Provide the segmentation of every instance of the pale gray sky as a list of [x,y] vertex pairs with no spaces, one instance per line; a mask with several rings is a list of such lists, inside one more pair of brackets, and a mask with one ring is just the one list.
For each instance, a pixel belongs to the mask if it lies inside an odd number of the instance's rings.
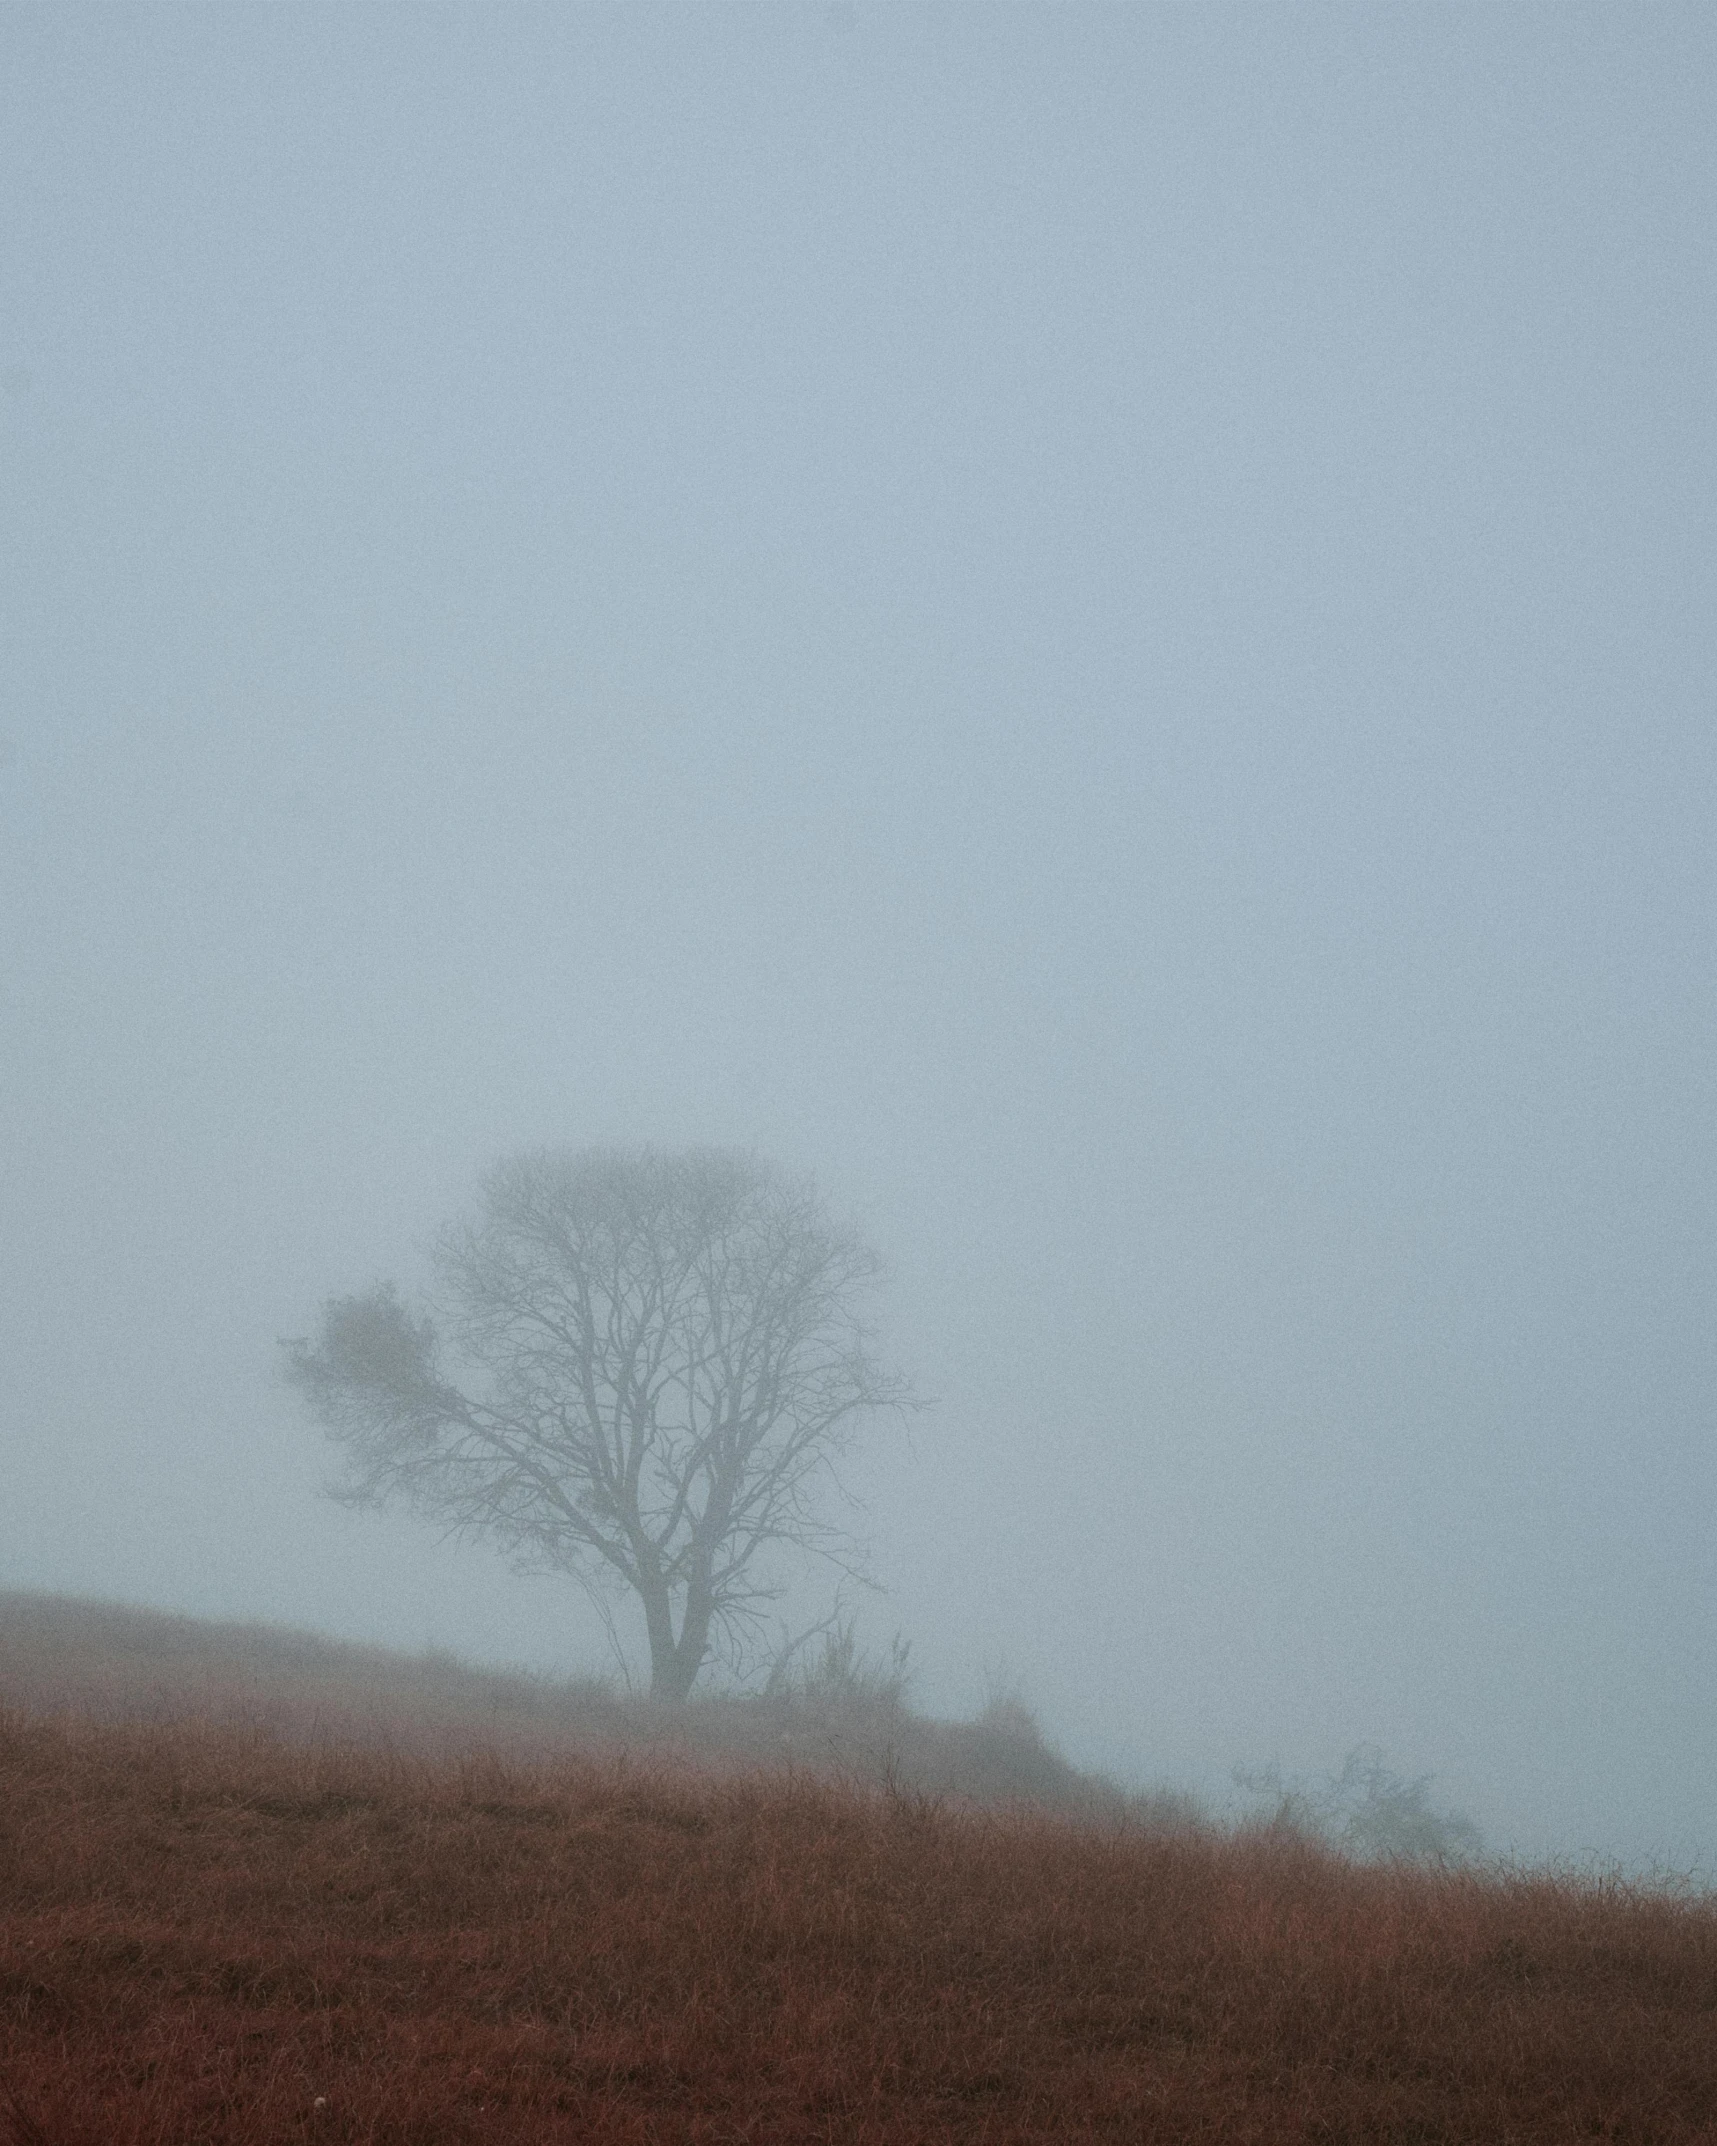
[[493,1155],[535,1141],[718,1141],[813,1169],[893,1261],[886,1332],[938,1411],[877,1438],[859,1478],[890,1597],[868,1615],[915,1638],[924,1704],[969,1708],[990,1670],[1016,1679],[1075,1757],[1218,1786],[1234,1760],[1322,1768],[1367,1737],[1522,1846],[1717,1861],[1717,1355],[1714,1301],[1717,19],[1708,7],[121,7],[52,3],[0,15],[0,735],[3,1187],[0,1579],[558,1666],[596,1662],[600,1635],[574,1595],[317,1498],[328,1463],[272,1362],[328,1292],[398,1275]]

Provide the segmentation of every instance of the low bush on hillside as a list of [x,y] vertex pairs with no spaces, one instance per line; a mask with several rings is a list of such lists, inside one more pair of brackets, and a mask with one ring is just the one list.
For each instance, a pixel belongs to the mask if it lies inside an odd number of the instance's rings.
[[1278,1831],[1298,1832],[1362,1860],[1451,1865],[1475,1863],[1484,1853],[1484,1839],[1477,1825],[1462,1812],[1436,1805],[1431,1798],[1432,1776],[1405,1778],[1389,1767],[1377,1746],[1362,1744],[1349,1753],[1340,1772],[1317,1782],[1288,1782],[1278,1768],[1234,1769],[1235,1784],[1255,1800],[1257,1819]]

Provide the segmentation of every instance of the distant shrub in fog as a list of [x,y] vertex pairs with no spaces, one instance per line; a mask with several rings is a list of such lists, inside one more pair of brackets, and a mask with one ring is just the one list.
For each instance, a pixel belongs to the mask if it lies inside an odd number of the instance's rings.
[[1483,1855],[1483,1834],[1465,1813],[1435,1808],[1430,1799],[1431,1774],[1409,1779],[1391,1770],[1378,1746],[1366,1744],[1351,1750],[1339,1772],[1315,1784],[1289,1782],[1276,1767],[1234,1770],[1235,1784],[1262,1803],[1261,1816],[1273,1827],[1306,1834],[1360,1860],[1450,1865],[1470,1862]]
[[1011,1692],[994,1695],[988,1698],[978,1717],[978,1726],[997,1739],[1033,1747],[1043,1747],[1046,1743],[1041,1724],[1023,1697]]

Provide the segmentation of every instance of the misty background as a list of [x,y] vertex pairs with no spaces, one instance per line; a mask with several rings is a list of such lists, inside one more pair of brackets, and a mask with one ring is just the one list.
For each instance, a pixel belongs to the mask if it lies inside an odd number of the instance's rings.
[[732,1143],[809,1171],[890,1259],[885,1348],[939,1407],[874,1434],[852,1476],[888,1595],[862,1606],[867,1636],[911,1635],[921,1707],[965,1713],[1011,1682],[1077,1760],[1220,1792],[1235,1761],[1322,1771],[1365,1738],[1519,1849],[1717,1863],[1717,1482],[1714,541],[1717,20],[1706,7],[111,7],[52,3],[0,15],[1,758],[0,1580],[562,1670],[603,1666],[602,1629],[575,1590],[320,1498],[332,1458],[277,1376],[277,1336],[306,1332],[329,1293],[423,1277],[422,1245],[495,1156],[534,1142]]

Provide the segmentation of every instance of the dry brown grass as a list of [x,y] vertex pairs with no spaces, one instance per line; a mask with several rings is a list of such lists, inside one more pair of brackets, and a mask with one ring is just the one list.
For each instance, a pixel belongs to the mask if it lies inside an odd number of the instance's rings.
[[1040,1737],[1028,1713],[1004,1705],[977,1722],[947,1723],[919,1716],[883,1687],[860,1676],[851,1688],[701,1697],[681,1707],[625,1696],[597,1679],[561,1680],[476,1669],[444,1654],[413,1657],[265,1626],[222,1624],[71,1598],[0,1591],[0,1707],[98,1723],[188,1722],[269,1732],[288,1742],[338,1743],[443,1760],[478,1751],[520,1762],[603,1757],[749,1773],[766,1764],[850,1783],[905,1785],[927,1794],[980,1803],[1034,1802],[1085,1815],[1187,1817],[1191,1808],[1172,1797],[1136,1797],[1072,1766]]
[[17,2146],[176,2146],[188,2141],[503,2142],[1198,2140],[1221,2141],[1685,2141],[1717,2139],[1717,1913],[1711,1905],[1562,1879],[1360,1869],[1294,1840],[942,1808],[921,1797],[774,1773],[745,1778],[612,1760],[427,1761],[198,1726],[69,1724],[11,1715],[0,1721],[0,2100]]

